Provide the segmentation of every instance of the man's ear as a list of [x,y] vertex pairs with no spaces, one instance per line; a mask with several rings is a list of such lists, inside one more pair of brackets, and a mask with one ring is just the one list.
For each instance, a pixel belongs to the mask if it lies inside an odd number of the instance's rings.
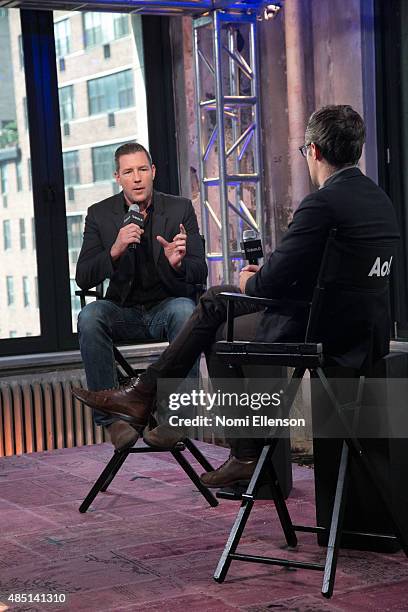
[[153,178],[154,180],[156,173],[156,168],[154,164],[152,164],[151,169],[152,167],[152,172]]
[[113,175],[116,180],[116,181],[119,185],[120,181],[120,177],[118,172],[116,170]]
[[312,158],[315,160],[321,161],[323,159],[321,151],[319,147],[319,146],[312,142],[310,145],[310,147],[312,154]]

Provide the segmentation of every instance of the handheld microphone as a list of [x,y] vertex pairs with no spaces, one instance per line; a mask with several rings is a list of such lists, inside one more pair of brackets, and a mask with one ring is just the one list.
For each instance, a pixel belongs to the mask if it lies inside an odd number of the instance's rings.
[[252,229],[244,230],[242,236],[241,248],[244,254],[245,259],[247,259],[249,264],[258,265],[259,259],[261,259],[263,256],[262,244],[258,233]]
[[[141,207],[136,203],[134,203],[129,206],[129,210],[124,217],[123,226],[126,226],[132,223],[137,225],[141,228],[145,227],[144,226],[144,219],[143,215],[139,212]],[[137,248],[137,243],[129,244],[128,248],[133,249]]]

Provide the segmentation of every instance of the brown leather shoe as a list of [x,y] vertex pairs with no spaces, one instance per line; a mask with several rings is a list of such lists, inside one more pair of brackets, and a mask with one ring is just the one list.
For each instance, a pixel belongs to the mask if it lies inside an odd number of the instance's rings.
[[139,378],[132,378],[128,384],[122,387],[107,390],[95,391],[91,391],[80,388],[73,388],[71,393],[79,400],[92,408],[100,410],[108,414],[129,422],[136,427],[144,427],[152,410],[153,402],[156,394],[154,390],[145,385]]
[[178,427],[173,427],[167,424],[161,424],[151,430],[143,432],[143,441],[149,446],[156,448],[167,449],[172,448],[179,442],[180,442],[186,438],[186,431]]
[[240,460],[230,455],[229,459],[217,469],[213,471],[201,474],[200,479],[203,484],[210,488],[214,488],[234,485],[244,481],[249,481],[252,476],[256,466],[258,459],[246,460]]
[[140,434],[133,426],[125,422],[121,421],[116,421],[107,427],[111,441],[114,446],[116,450],[120,451],[134,446],[138,439]]

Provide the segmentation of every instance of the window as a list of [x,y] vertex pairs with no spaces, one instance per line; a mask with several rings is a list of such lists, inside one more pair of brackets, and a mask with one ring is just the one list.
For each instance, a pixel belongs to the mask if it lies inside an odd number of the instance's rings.
[[[34,146],[33,159],[44,160],[44,154],[41,148],[47,137],[39,125],[42,112],[46,113],[45,123],[48,136],[54,130],[52,113],[56,105],[43,104],[36,95],[44,78],[49,78],[50,71],[43,68],[43,64],[46,54],[52,51],[53,29],[48,25],[50,31],[46,39],[44,29],[45,14],[11,9],[7,12],[7,21],[1,24],[0,46],[1,72],[1,120],[3,131],[0,147],[0,205],[1,209],[0,224],[0,252],[2,256],[0,284],[0,354],[12,354],[21,350],[18,342],[10,351],[7,347],[9,337],[25,338],[27,331],[32,334],[32,345],[41,341],[40,313],[32,308],[34,297],[33,292],[29,297],[31,304],[27,307],[28,291],[34,291],[32,280],[38,273],[36,252],[31,251],[30,221],[34,214],[33,195],[29,191],[31,147]],[[36,138],[29,134],[28,107],[32,108],[38,130]],[[30,27],[43,28],[37,35],[41,40],[41,49],[33,41],[34,36]],[[26,20],[27,30],[22,34],[24,15]],[[52,99],[52,94],[43,92],[48,101]],[[29,73],[25,74],[25,63],[30,66]],[[42,240],[43,245],[50,241],[48,237]],[[38,23],[43,14],[42,26]],[[27,51],[23,57],[23,46]],[[43,209],[39,216],[46,214]],[[48,272],[44,272],[46,281]],[[23,278],[29,278],[29,284]],[[38,69],[33,69],[33,62]],[[44,184],[45,179],[39,183]]]
[[71,278],[70,281],[71,303],[71,308],[72,314],[76,319],[81,309],[80,298],[80,297],[75,295],[75,292],[80,289],[79,288],[76,283],[75,281],[76,280]]
[[27,130],[28,128],[28,115],[27,102],[27,98],[25,97],[23,97],[23,109],[24,125],[24,129]]
[[125,14],[90,12],[85,12],[83,18],[84,28],[85,48],[89,47],[104,44],[127,35],[129,32],[129,16]]
[[77,262],[79,254],[80,249],[82,244],[83,220],[83,215],[69,215],[67,218],[67,229],[68,247],[70,264],[75,266]]
[[114,156],[115,150],[124,143],[116,143],[118,144],[108,145],[100,147],[96,147],[92,148],[92,156],[93,182],[107,180],[112,180],[115,167],[114,166]]
[[19,65],[21,71],[24,67],[24,57],[23,48],[22,35],[19,35],[18,38],[18,43],[19,61]]
[[0,185],[1,193],[4,194],[8,192],[8,165],[3,163],[0,167]]
[[16,185],[17,191],[22,191],[23,187],[22,180],[22,166],[21,161],[17,161],[15,165],[16,169]]
[[32,189],[32,175],[31,164],[31,160],[29,157],[27,160],[28,184],[29,186],[29,191],[33,190]]
[[13,276],[6,276],[6,281],[7,301],[7,305],[9,306],[14,304],[14,281]]
[[22,280],[23,290],[23,303],[24,307],[28,307],[30,303],[29,296],[29,280],[27,276],[23,276]]
[[70,26],[70,19],[65,19],[58,22],[54,23],[54,32],[56,53],[57,57],[62,57],[70,53],[70,39],[71,35]]
[[35,219],[33,218],[31,218],[31,222],[32,240],[32,249],[35,250],[36,250],[36,238],[35,223]]
[[80,183],[79,158],[78,151],[72,151],[68,152],[63,152],[63,165],[65,186],[75,185]]
[[74,107],[74,89],[73,85],[63,87],[59,88],[59,96],[60,118],[61,122],[66,122],[74,119],[75,114]]
[[3,223],[3,246],[4,250],[8,250],[11,249],[11,229],[10,220],[4,220]]
[[108,112],[134,106],[133,79],[133,73],[130,69],[107,76],[88,81],[88,94],[89,114],[91,115],[104,112]]
[[34,281],[35,295],[35,307],[38,308],[39,308],[39,301],[38,284],[38,277],[35,277]]
[[25,250],[26,248],[26,236],[25,223],[25,219],[20,217],[19,222],[20,242],[20,250]]

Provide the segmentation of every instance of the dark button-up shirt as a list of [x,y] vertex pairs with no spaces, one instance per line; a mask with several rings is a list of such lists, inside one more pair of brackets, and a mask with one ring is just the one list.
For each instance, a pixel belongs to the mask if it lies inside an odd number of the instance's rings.
[[141,239],[141,243],[137,245],[132,254],[135,258],[135,277],[133,281],[131,289],[124,304],[125,306],[142,305],[146,308],[149,309],[170,296],[163,284],[157,271],[153,256],[152,244],[156,237],[152,235],[152,216],[154,213],[154,202],[148,207],[144,225],[144,232]]

